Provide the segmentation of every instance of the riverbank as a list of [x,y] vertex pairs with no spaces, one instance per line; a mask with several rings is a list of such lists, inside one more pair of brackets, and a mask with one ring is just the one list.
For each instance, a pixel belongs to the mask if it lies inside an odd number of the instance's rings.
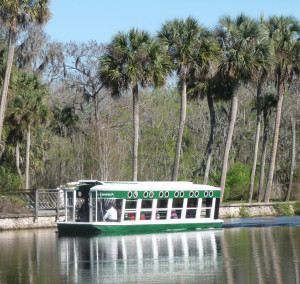
[[[294,214],[294,206],[295,202],[278,202],[274,203],[247,203],[243,204],[239,203],[233,204],[222,204],[220,208],[219,215],[219,219],[238,218],[265,217],[268,216],[286,216]],[[20,214],[0,214],[0,230],[15,230],[26,229],[49,228],[57,228],[57,212],[51,212],[45,213],[37,218],[36,218],[34,213]],[[58,221],[64,221],[64,216],[62,211]]]

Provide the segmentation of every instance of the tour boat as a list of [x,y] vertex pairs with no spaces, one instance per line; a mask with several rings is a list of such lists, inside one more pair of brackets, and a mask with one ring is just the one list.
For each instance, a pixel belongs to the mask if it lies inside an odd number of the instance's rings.
[[[206,185],[193,184],[192,182],[105,182],[93,180],[79,180],[81,181],[70,183],[64,190],[64,196],[65,220],[58,223],[58,229],[59,233],[99,233],[106,232],[115,233],[138,232],[168,230],[212,228],[221,228],[224,221],[218,218],[221,192],[220,188]],[[110,207],[113,207],[116,212],[116,219],[109,222],[103,218]]]

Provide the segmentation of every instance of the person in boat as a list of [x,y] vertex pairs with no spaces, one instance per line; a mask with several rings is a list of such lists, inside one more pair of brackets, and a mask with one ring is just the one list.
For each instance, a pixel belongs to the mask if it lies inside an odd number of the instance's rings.
[[172,210],[171,213],[171,219],[178,219],[178,218],[177,214],[175,210]]
[[78,213],[79,213],[79,218],[80,222],[88,222],[89,220],[89,207],[88,202],[89,201],[85,200],[80,209]]
[[112,203],[103,218],[103,221],[110,222],[116,222],[118,218],[117,217],[117,211],[114,207]]

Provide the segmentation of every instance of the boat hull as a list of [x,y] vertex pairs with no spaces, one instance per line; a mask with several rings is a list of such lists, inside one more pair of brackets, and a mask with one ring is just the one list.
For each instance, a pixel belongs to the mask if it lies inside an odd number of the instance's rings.
[[106,222],[93,223],[77,222],[64,222],[58,223],[58,230],[60,234],[94,234],[107,232],[114,233],[139,232],[152,231],[175,230],[202,229],[200,228],[218,228],[222,227],[223,221],[221,220],[215,220],[213,221],[197,223],[167,223],[161,224],[157,223],[147,224],[130,224]]

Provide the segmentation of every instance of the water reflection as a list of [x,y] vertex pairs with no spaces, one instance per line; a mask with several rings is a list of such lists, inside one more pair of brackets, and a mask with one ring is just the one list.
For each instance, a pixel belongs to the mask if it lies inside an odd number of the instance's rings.
[[93,282],[99,281],[99,275],[101,278],[101,282],[115,283],[132,281],[143,282],[163,282],[174,279],[174,275],[178,275],[178,280],[182,280],[190,278],[194,279],[196,275],[204,275],[222,265],[220,242],[223,234],[223,230],[218,231],[196,231],[156,234],[131,235],[114,237],[105,237],[101,236],[90,238],[62,238],[59,243],[61,251],[67,252],[62,257],[61,262],[66,259],[65,266],[73,275],[69,274],[73,281],[80,283],[87,279]]
[[58,237],[54,230],[40,230],[0,232],[0,283],[136,283],[225,283],[300,283],[300,225],[285,227],[239,228],[199,231],[173,232],[150,234],[115,236],[73,237]]

